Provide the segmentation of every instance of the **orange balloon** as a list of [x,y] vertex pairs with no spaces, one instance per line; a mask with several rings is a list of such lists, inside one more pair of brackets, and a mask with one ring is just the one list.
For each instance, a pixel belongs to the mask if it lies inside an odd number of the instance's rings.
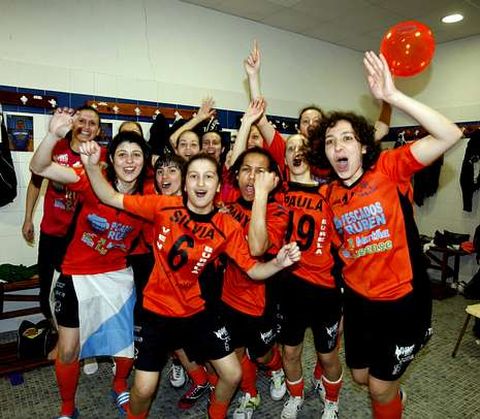
[[430,28],[424,24],[414,20],[397,23],[387,31],[382,40],[380,50],[386,60],[393,75],[403,77],[407,77],[415,75],[425,70],[432,60],[435,49],[435,42],[433,34]]

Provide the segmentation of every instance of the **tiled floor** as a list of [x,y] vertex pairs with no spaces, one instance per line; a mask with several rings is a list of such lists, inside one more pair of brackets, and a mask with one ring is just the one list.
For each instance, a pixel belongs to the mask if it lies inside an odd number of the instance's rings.
[[[402,380],[408,396],[404,417],[417,419],[462,418],[480,418],[480,347],[475,341],[469,327],[456,358],[450,358],[453,346],[465,317],[464,306],[474,303],[459,296],[434,302],[434,335],[427,347],[409,369]],[[0,379],[0,418],[53,418],[57,413],[59,400],[52,366],[24,373],[24,384],[13,387],[7,377]],[[113,418],[118,416],[109,399],[109,386],[111,378],[111,366],[108,362],[100,363],[99,372],[92,376],[81,375],[77,397],[77,402],[82,418]],[[180,411],[175,405],[183,391],[170,388],[167,380],[163,380],[152,408],[150,418],[205,418],[206,398],[189,411]],[[367,391],[352,383],[347,371],[341,395],[340,417],[359,419],[371,417]],[[258,418],[279,418],[283,402],[273,402],[268,397],[268,380],[261,373],[259,380],[263,400],[260,408],[254,416]],[[298,418],[319,418],[322,407],[320,400],[314,395],[308,378],[306,388],[306,401]],[[310,377],[314,361],[310,335],[308,335],[304,359],[305,377]]]

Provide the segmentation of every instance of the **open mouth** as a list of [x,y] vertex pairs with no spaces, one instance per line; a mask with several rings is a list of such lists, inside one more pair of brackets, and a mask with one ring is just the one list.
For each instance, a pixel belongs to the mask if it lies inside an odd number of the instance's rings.
[[161,184],[161,188],[164,189],[168,189],[171,185],[171,183],[169,182],[164,182]]
[[301,157],[297,157],[293,159],[292,164],[295,167],[300,167],[303,161],[303,158]]
[[245,188],[246,193],[250,195],[252,195],[256,192],[255,191],[254,185],[248,184]]
[[348,158],[346,157],[341,157],[336,160],[336,168],[340,171],[346,171],[348,168]]
[[196,191],[195,192],[195,196],[198,198],[204,198],[206,196],[207,192],[208,191],[202,190],[198,190]]

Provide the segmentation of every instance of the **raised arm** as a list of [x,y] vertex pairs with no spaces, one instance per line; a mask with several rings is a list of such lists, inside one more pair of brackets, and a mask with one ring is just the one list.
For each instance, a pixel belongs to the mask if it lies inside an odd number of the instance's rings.
[[416,141],[412,146],[411,150],[416,159],[420,162],[426,165],[431,164],[455,144],[462,136],[461,130],[453,123],[445,117],[433,109],[400,92],[395,86],[387,63],[385,59],[381,54],[379,58],[374,52],[367,52],[364,59],[364,63],[367,73],[368,83],[372,94],[375,98],[385,101],[393,107],[397,108],[409,115],[425,128],[430,135]]
[[30,163],[30,170],[37,175],[54,181],[63,184],[73,183],[77,181],[78,177],[73,168],[62,166],[52,160],[52,153],[54,148],[58,141],[66,135],[72,126],[73,115],[74,110],[66,108],[58,108],[55,112],[49,123],[49,129],[47,134],[38,147],[34,154]]
[[240,154],[247,149],[247,143],[251,128],[252,124],[256,121],[263,115],[265,104],[262,98],[260,98],[252,101],[249,105],[243,116],[241,125],[238,132],[232,151],[230,158],[231,164],[233,165]]
[[247,273],[250,278],[254,280],[264,280],[274,275],[283,269],[291,265],[299,260],[301,256],[301,253],[298,246],[294,241],[281,248],[276,257],[265,263],[257,262]]
[[110,184],[104,176],[102,172],[100,160],[101,154],[101,147],[94,141],[89,141],[80,145],[80,151],[82,163],[89,178],[91,186],[95,193],[102,203],[118,209],[123,209],[123,194],[116,191]]
[[386,102],[382,100],[381,111],[378,119],[375,123],[375,141],[380,141],[388,134],[391,120],[391,115],[392,109],[390,105]]
[[39,196],[43,178],[32,174],[30,181],[27,188],[25,209],[24,220],[22,227],[22,234],[25,240],[29,243],[33,243],[34,239],[34,227],[33,220],[34,210]]
[[[244,67],[248,77],[250,96],[252,100],[259,99],[262,97],[260,86],[260,77],[261,55],[257,41],[255,40],[251,51],[248,57],[244,61]],[[273,140],[275,132],[274,128],[268,121],[264,113],[257,124],[262,136],[269,146]]]
[[204,121],[209,119],[215,115],[214,102],[213,98],[209,97],[203,100],[201,105],[195,116],[188,121],[173,133],[170,137],[170,142],[171,146],[175,149],[177,148],[178,139],[181,135],[184,132],[192,130],[198,125]]
[[271,244],[268,236],[267,221],[267,213],[268,197],[271,191],[277,186],[279,179],[274,172],[265,172],[256,174],[254,184],[255,192],[248,232],[248,240],[251,256],[261,256],[270,248]]

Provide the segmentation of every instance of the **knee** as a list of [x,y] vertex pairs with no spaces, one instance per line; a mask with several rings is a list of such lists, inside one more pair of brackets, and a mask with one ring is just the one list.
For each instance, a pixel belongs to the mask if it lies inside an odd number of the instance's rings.
[[143,382],[139,382],[137,379],[134,383],[133,387],[131,389],[131,394],[132,398],[135,398],[139,400],[149,400],[152,398],[156,388],[156,384],[154,385],[150,383]]
[[397,394],[399,390],[398,384],[395,382],[388,382],[379,380],[375,380],[369,379],[369,391],[370,395],[373,400],[383,404],[387,403],[392,400]]
[[368,375],[368,371],[367,369],[355,370],[355,369],[351,371],[353,380],[356,384],[367,386],[369,384]]
[[283,361],[288,364],[291,364],[300,362],[301,354],[301,349],[296,347],[290,347],[286,346],[284,347],[283,356]]
[[75,346],[59,346],[57,355],[59,359],[62,364],[70,364],[78,360],[79,352],[79,348]]

